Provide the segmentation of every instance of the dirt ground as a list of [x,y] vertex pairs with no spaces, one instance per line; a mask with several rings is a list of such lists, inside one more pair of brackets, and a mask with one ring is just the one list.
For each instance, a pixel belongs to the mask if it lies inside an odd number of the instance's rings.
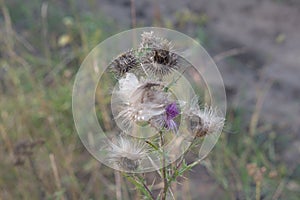
[[[276,133],[288,135],[291,146],[282,152],[283,158],[287,163],[299,160],[300,151],[299,144],[300,136],[299,132],[300,128],[300,23],[300,0],[213,0],[171,0],[141,1],[135,0],[137,26],[151,26],[157,20],[179,24],[176,14],[187,10],[194,14],[205,15],[207,19],[205,30],[210,44],[207,50],[212,57],[232,49],[245,49],[244,53],[236,56],[218,61],[216,60],[227,90],[229,107],[243,107],[249,113],[247,121],[253,113],[258,97],[262,107],[257,107],[260,112],[260,121],[276,126]],[[120,27],[125,29],[131,25],[130,10],[130,0],[102,0],[98,7],[108,17],[114,19]],[[197,28],[195,24],[187,22],[177,29],[193,37]],[[197,190],[204,189],[208,194],[209,180],[205,172],[193,174],[203,180]]]

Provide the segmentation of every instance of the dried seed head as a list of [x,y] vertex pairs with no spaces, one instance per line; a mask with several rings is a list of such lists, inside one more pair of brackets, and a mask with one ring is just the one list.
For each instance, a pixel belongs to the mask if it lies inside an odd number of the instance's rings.
[[169,51],[161,49],[161,51],[159,48],[158,50],[154,50],[154,54],[153,61],[156,63],[160,64],[164,64],[164,65],[168,64],[170,59],[169,58]]
[[116,58],[110,63],[109,67],[113,73],[114,72],[118,77],[124,76],[123,75],[132,70],[137,69],[140,64],[133,50],[129,51],[128,51],[122,54]]
[[127,131],[131,129],[134,123],[145,122],[149,123],[151,119],[157,116],[162,115],[165,111],[165,107],[169,102],[169,94],[165,92],[161,91],[162,83],[157,81],[151,80],[145,80],[139,81],[135,75],[131,73],[127,73],[126,77],[119,80],[119,89],[116,93],[121,102],[119,105],[120,108],[118,112],[117,118],[121,123],[122,125]]
[[152,49],[161,49],[165,50],[170,51],[172,47],[171,43],[167,40],[163,38],[155,36],[153,31],[149,32],[146,32],[142,33],[142,41],[140,45],[140,48],[143,49],[147,48]]
[[139,160],[130,159],[126,157],[121,157],[120,160],[119,164],[122,169],[125,169],[131,171],[137,170],[137,169],[139,165]]
[[189,127],[193,134],[195,134],[196,137],[202,137],[206,135],[207,135],[209,130],[203,125],[201,118],[197,115],[193,115],[189,117],[188,116],[189,123]]
[[191,132],[197,137],[201,137],[217,132],[221,130],[224,124],[225,119],[221,117],[219,117],[217,112],[216,109],[206,106],[202,110],[198,108],[198,106],[190,108],[186,113],[185,111],[188,126]]
[[139,166],[141,161],[146,158],[148,151],[147,145],[141,141],[133,138],[123,137],[125,136],[121,136],[114,142],[116,143],[111,143],[108,149],[108,159],[111,164],[115,165],[115,166],[127,171],[133,171],[137,170]]
[[141,58],[141,62],[146,71],[153,75],[157,76],[161,78],[165,76],[170,74],[173,70],[177,70],[179,68],[178,65],[178,56],[165,50],[153,49],[148,55]]
[[142,35],[142,40],[139,51],[142,52],[141,63],[147,72],[150,72],[152,76],[153,75],[157,76],[161,78],[167,75],[173,71],[171,70],[175,70],[178,69],[178,57],[175,53],[171,53],[172,47],[171,43],[167,40],[156,36],[151,32],[144,32]]
[[[145,94],[141,94],[141,98],[137,98],[137,99],[138,100],[133,103],[127,104],[122,105],[121,111],[119,113],[117,117],[117,119],[121,120],[122,125],[127,131],[130,130],[135,123],[139,123],[144,122],[148,123],[154,118],[161,115],[165,112],[165,103],[167,97],[162,92],[162,94],[154,90],[149,90],[150,91],[145,91]],[[154,101],[150,101],[151,98]],[[162,96],[162,98],[159,97]]]

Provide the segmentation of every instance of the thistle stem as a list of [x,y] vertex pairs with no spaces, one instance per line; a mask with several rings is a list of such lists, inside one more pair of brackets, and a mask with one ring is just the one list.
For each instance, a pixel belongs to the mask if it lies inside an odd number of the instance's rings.
[[137,180],[142,184],[150,196],[152,200],[156,200],[155,199],[151,191],[147,185],[143,180],[141,177],[137,176]]
[[[176,173],[182,165],[183,161],[186,156],[191,150],[191,148],[193,148],[196,143],[196,142],[195,138],[190,145],[187,151],[186,150],[182,156],[181,155],[181,160],[177,163],[175,165],[175,169],[171,175],[167,183],[168,184],[167,188],[168,187],[170,186],[172,181],[176,178]],[[201,160],[198,160],[190,164],[188,164],[188,166],[193,167],[201,162],[199,161]]]
[[167,195],[168,186],[169,186],[167,178],[165,160],[165,154],[163,146],[164,146],[164,139],[162,133],[162,131],[159,132],[160,136],[160,146],[162,149],[162,171],[163,181],[164,185],[162,195],[162,200],[165,200]]

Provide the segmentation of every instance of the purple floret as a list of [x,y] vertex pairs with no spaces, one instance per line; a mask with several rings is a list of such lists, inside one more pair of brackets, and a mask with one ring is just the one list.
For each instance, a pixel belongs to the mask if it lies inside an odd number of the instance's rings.
[[172,130],[176,132],[177,132],[177,125],[175,121],[173,119],[178,116],[179,112],[179,111],[175,102],[173,103],[172,103],[168,105],[167,104],[166,111],[166,117],[165,121],[166,125],[167,128]]

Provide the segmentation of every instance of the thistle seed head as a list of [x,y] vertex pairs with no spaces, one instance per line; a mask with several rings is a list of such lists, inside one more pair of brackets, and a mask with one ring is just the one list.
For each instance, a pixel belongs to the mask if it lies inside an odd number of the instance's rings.
[[117,77],[121,77],[122,76],[128,72],[132,70],[137,69],[140,64],[138,59],[135,55],[135,53],[132,49],[131,51],[128,51],[120,55],[116,58],[110,63],[109,67],[113,73],[115,73]]
[[161,90],[162,86],[162,83],[154,80],[145,80],[139,81],[134,74],[128,73],[125,78],[119,79],[119,89],[117,92],[117,94],[122,103],[120,106],[120,110],[117,117],[121,122],[122,125],[126,130],[130,130],[134,123],[145,122],[149,122],[153,118],[157,116],[161,115],[165,112],[165,108],[169,101],[169,94]]
[[149,32],[146,32],[142,33],[142,41],[140,45],[140,48],[145,49],[143,48],[158,49],[162,49],[167,50],[169,51],[172,47],[171,43],[167,40],[163,38],[155,36],[153,31]]
[[108,151],[108,158],[109,162],[118,167],[121,169],[128,171],[133,171],[137,170],[139,166],[141,161],[146,158],[149,149],[148,149],[146,144],[139,140],[132,138],[121,136],[120,136],[116,139],[115,143],[111,143],[109,146]]
[[123,169],[129,170],[130,171],[134,171],[138,169],[139,165],[139,160],[130,159],[126,157],[121,157],[120,159],[119,166]]
[[141,63],[147,72],[151,73],[151,75],[153,75],[157,76],[161,78],[169,74],[174,70],[178,69],[178,56],[174,53],[171,52],[172,48],[171,42],[165,39],[158,37],[153,34],[153,32],[144,32],[142,35],[142,41],[140,47],[140,52],[142,52]]
[[197,107],[191,108],[185,113],[189,129],[196,137],[203,137],[210,134],[220,131],[224,125],[225,119],[221,117],[219,117],[217,112],[216,109],[214,109],[208,106],[205,106],[202,110]]
[[147,72],[151,73],[150,74],[158,77],[161,78],[168,75],[174,70],[175,70],[179,69],[178,64],[178,57],[176,54],[168,52],[169,51],[158,49],[153,49],[148,55],[141,58],[141,63]]

